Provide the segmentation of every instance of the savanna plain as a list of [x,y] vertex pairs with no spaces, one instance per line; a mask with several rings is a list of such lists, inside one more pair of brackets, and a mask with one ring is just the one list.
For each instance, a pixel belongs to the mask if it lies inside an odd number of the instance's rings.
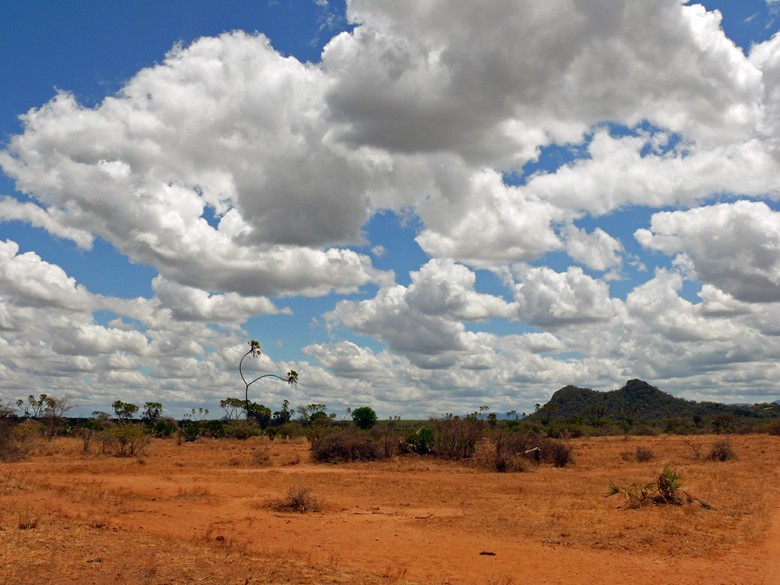
[[[780,585],[780,436],[738,435],[727,437],[736,458],[713,462],[704,455],[722,436],[659,436],[570,438],[574,463],[561,468],[535,463],[521,472],[499,473],[479,464],[479,454],[468,464],[412,455],[368,463],[314,464],[306,439],[199,440],[191,443],[154,438],[139,456],[122,458],[91,452],[84,454],[78,438],[59,437],[40,443],[25,461],[0,464],[0,582],[7,584],[168,584],[213,583],[238,584],[316,583],[535,584],[611,583]],[[605,497],[609,485],[651,484],[668,463],[681,476],[684,491],[698,499],[681,505],[648,505],[632,510],[623,494]],[[632,457],[639,447],[654,455],[648,462]]]

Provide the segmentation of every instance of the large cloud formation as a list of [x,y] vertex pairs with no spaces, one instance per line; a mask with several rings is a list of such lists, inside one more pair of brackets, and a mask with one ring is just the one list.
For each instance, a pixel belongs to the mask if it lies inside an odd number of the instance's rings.
[[[332,335],[369,336],[383,348],[362,347],[354,339],[312,344],[303,350],[321,365],[291,364],[316,374],[318,397],[348,405],[355,397],[400,403],[411,414],[433,400],[450,409],[487,394],[500,406],[534,401],[560,384],[579,383],[606,388],[628,376],[646,375],[700,398],[725,385],[736,400],[776,377],[780,348],[773,310],[780,301],[780,215],[763,202],[780,196],[780,34],[752,48],[747,55],[723,34],[718,13],[674,0],[453,2],[449,0],[350,1],[347,16],[355,28],[332,38],[315,64],[279,54],[263,35],[235,31],[173,48],[161,63],[140,71],[116,94],[89,108],[65,91],[22,117],[23,129],[0,153],[0,166],[27,198],[0,198],[0,219],[27,222],[87,250],[100,237],[134,262],[153,266],[158,273],[152,299],[115,299],[92,294],[57,267],[19,251],[10,240],[1,246],[0,365],[9,393],[22,389],[26,358],[125,383],[145,393],[164,390],[180,402],[221,380],[220,368],[241,355],[240,328],[252,315],[290,313],[268,297],[316,296],[378,290],[373,298],[342,300],[323,316]],[[415,240],[430,259],[402,285],[364,253],[366,224],[384,210],[417,215],[421,226]],[[609,282],[621,278],[628,243],[600,227],[587,231],[578,220],[604,218],[633,206],[659,210],[635,236],[641,246],[673,261],[621,298],[611,295]],[[527,173],[523,169],[551,145],[576,155],[556,168]],[[505,291],[480,292],[477,270],[493,271]],[[698,286],[700,303],[683,297],[684,280]],[[549,255],[567,255],[568,266],[544,266]],[[62,375],[60,389],[76,388],[84,379]],[[481,325],[498,322],[511,331],[501,335]],[[718,204],[710,200],[724,193],[737,200]],[[114,318],[101,322],[94,312],[109,312]]]

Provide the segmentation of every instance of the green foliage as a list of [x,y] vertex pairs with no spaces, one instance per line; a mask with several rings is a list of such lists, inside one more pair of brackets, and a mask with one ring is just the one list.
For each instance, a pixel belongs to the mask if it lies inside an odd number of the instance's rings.
[[49,398],[47,394],[43,393],[37,398],[32,394],[28,396],[26,401],[21,399],[16,401],[17,406],[22,410],[23,416],[30,418],[37,419],[41,417],[46,409]]
[[306,434],[306,430],[303,426],[296,422],[288,422],[277,427],[272,427],[275,431],[275,435],[286,439],[305,436]]
[[271,421],[272,412],[269,408],[261,404],[252,402],[248,403],[247,418],[257,423],[262,430],[268,427]]
[[178,431],[179,427],[177,423],[173,418],[167,417],[163,418],[157,419],[147,425],[148,432],[155,437],[160,438],[168,438],[174,435]]
[[435,431],[433,427],[425,425],[415,430],[408,433],[406,437],[406,444],[408,449],[412,452],[422,455],[432,454],[435,442]]
[[234,397],[230,397],[219,401],[219,406],[226,412],[225,417],[228,421],[240,419],[245,410],[246,401],[242,399]]
[[285,399],[283,402],[282,407],[279,411],[275,411],[272,416],[271,425],[278,427],[286,424],[291,421],[292,413],[289,408],[289,401]]
[[579,424],[584,423],[591,427],[590,434],[636,433],[646,434],[650,431],[683,434],[703,432],[709,427],[716,433],[746,432],[766,427],[762,421],[780,419],[780,404],[758,404],[750,406],[728,405],[710,402],[694,402],[672,396],[643,381],[630,379],[623,388],[608,392],[598,392],[590,389],[567,386],[555,392],[546,405],[537,404],[536,412],[528,417],[529,422],[550,426],[555,422]]
[[372,428],[377,422],[377,416],[375,411],[371,408],[367,406],[359,407],[352,411],[352,419],[356,426],[364,430]]
[[635,483],[625,487],[620,487],[610,480],[605,497],[610,497],[616,495],[622,495],[625,500],[623,506],[632,509],[638,509],[648,505],[675,505],[690,504],[696,502],[706,509],[714,509],[711,505],[693,496],[682,490],[682,481],[680,476],[670,465],[666,465],[655,481],[645,484]]
[[195,442],[201,435],[202,428],[199,422],[188,421],[180,427],[177,434],[179,441],[190,442]]
[[134,417],[139,410],[138,405],[117,400],[112,403],[112,407],[118,420],[121,422],[127,422]]
[[153,423],[157,421],[161,417],[163,410],[162,404],[158,402],[146,402],[144,405],[144,409],[142,415],[142,420],[146,423]]
[[149,443],[150,439],[142,425],[136,423],[126,422],[121,422],[109,428],[107,432],[108,440],[104,442],[104,448],[108,450],[118,457],[130,457],[142,454],[144,450]]
[[231,421],[224,425],[225,436],[242,440],[244,440],[261,435],[262,431],[260,427],[256,422],[249,420],[238,420],[236,421]]

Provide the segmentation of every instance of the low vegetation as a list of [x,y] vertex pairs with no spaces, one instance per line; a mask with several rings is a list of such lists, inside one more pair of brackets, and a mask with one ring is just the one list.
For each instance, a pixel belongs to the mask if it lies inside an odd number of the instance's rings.
[[650,505],[673,505],[678,506],[686,504],[698,503],[706,509],[712,509],[711,505],[689,494],[682,489],[682,481],[680,475],[668,464],[657,477],[655,481],[643,484],[635,483],[625,487],[618,486],[614,482],[610,482],[605,497],[611,497],[617,495],[622,495],[624,499],[623,508],[638,509]]
[[276,511],[298,513],[317,512],[321,511],[322,507],[320,500],[313,496],[310,488],[301,486],[294,485],[288,490],[286,498],[281,501],[273,503],[271,507]]

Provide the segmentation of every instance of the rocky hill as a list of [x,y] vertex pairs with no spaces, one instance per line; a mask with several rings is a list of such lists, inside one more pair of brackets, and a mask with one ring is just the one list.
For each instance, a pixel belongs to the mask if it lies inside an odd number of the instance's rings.
[[710,402],[697,402],[675,397],[641,380],[633,379],[620,389],[607,392],[601,392],[574,386],[567,386],[555,392],[548,403],[543,406],[529,418],[541,422],[578,420],[586,424],[598,426],[607,422],[617,423],[627,421],[633,423],[657,421],[679,418],[696,422],[709,421],[720,415],[729,415],[733,417],[765,418],[778,416],[780,412],[780,405],[773,403],[748,406],[740,405],[732,405]]

